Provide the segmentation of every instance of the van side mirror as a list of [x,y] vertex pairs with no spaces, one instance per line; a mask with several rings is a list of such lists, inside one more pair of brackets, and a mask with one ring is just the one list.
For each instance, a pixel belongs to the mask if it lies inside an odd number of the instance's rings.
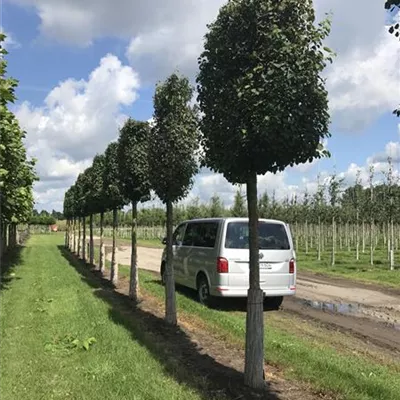
[[167,241],[167,239],[165,236],[162,240],[162,244],[166,245]]

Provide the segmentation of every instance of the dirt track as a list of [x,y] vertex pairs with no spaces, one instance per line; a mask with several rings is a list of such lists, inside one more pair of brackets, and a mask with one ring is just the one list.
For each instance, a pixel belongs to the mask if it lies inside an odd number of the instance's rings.
[[[400,289],[386,289],[376,285],[369,285],[338,278],[333,278],[300,272],[298,274],[296,297],[286,298],[281,309],[286,312],[298,314],[307,319],[316,320],[330,328],[351,333],[381,347],[396,352],[400,357]],[[139,268],[159,273],[162,249],[139,247],[138,252],[138,260]],[[119,264],[130,265],[130,246],[119,246]],[[111,258],[109,253],[106,258]]]

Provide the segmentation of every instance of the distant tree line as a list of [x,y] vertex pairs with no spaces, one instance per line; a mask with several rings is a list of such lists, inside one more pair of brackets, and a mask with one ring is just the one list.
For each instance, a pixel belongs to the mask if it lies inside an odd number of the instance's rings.
[[[280,219],[290,223],[302,222],[317,223],[319,219],[325,223],[331,223],[334,213],[338,221],[356,223],[365,220],[370,221],[370,214],[376,224],[383,224],[392,218],[394,223],[400,224],[400,185],[396,182],[389,180],[371,187],[364,186],[359,182],[345,188],[342,181],[333,176],[318,184],[316,193],[310,194],[304,191],[301,195],[289,194],[283,199],[277,199],[275,193],[264,192],[258,200],[260,218]],[[242,191],[236,190],[231,208],[226,206],[218,194],[214,194],[208,202],[201,202],[198,197],[190,201],[186,205],[178,204],[174,210],[173,224],[176,225],[187,219],[225,217],[247,217],[246,196]],[[137,225],[142,226],[165,226],[166,222],[165,209],[153,206],[140,209],[137,214]],[[118,210],[118,220],[120,225],[129,226],[132,219],[132,210]],[[104,217],[104,226],[112,226],[112,212],[105,212]],[[94,218],[94,226],[99,226],[100,218],[97,214]],[[338,186],[334,187],[337,181]]]
[[51,213],[45,210],[43,210],[39,212],[38,210],[34,209],[31,216],[28,221],[29,226],[30,225],[52,225],[57,223],[57,221],[61,221],[65,219],[65,218],[62,212],[59,212],[53,209]]

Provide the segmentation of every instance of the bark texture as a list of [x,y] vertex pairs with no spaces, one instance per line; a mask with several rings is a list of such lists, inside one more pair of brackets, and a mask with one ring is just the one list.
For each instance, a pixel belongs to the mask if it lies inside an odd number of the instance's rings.
[[165,292],[166,296],[165,297],[165,318],[168,323],[172,325],[176,325],[177,323],[176,302],[174,273],[172,261],[173,257],[172,239],[173,233],[173,207],[172,202],[168,201],[166,205],[167,211],[167,250],[166,259],[165,280],[166,278]]
[[250,287],[248,291],[246,325],[245,369],[244,378],[245,384],[255,389],[260,389],[264,387],[264,332],[263,309],[263,292],[260,288],[259,253],[258,232],[258,215],[257,192],[257,176],[255,172],[249,176],[247,183],[247,194],[249,221],[249,275]]

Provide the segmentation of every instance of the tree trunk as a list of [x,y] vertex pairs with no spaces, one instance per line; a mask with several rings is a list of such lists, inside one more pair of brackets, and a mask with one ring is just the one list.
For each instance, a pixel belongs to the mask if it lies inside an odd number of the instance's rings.
[[335,261],[336,243],[336,224],[335,217],[333,217],[332,220],[332,246],[331,261],[331,265],[333,266],[335,265]]
[[257,175],[254,173],[249,176],[247,183],[247,195],[249,222],[249,286],[247,303],[246,326],[245,368],[244,375],[245,385],[255,389],[260,389],[264,387],[264,345],[263,292],[260,288],[259,254],[258,231],[258,215],[257,192]]
[[366,242],[365,239],[365,223],[363,219],[362,224],[362,252],[364,255],[365,251]]
[[82,231],[82,260],[86,263],[87,259],[86,261],[86,218],[84,215],[82,222],[83,226]]
[[117,209],[113,209],[113,217],[112,238],[112,252],[111,269],[111,273],[110,277],[111,281],[114,285],[118,285],[118,263],[117,256],[116,241],[116,237],[117,215]]
[[309,251],[308,248],[308,222],[306,219],[305,224],[305,252],[307,256]]
[[65,241],[65,248],[68,249],[69,247],[70,237],[69,239],[70,229],[70,220],[68,219],[66,220],[66,224]]
[[390,263],[390,258],[391,244],[390,227],[390,219],[387,223],[387,227],[383,226],[383,232],[385,232],[386,227],[387,229],[387,235],[388,239],[387,244],[387,259]]
[[13,223],[9,225],[9,247],[10,249],[14,249],[16,247],[17,243],[17,234],[16,225],[17,224]]
[[81,255],[81,217],[79,217],[78,220],[78,240],[77,253],[79,259]]
[[71,240],[71,246],[70,250],[73,252],[75,252],[76,248],[76,237],[75,233],[76,227],[76,223],[75,218],[72,218],[72,223]]
[[67,238],[67,249],[70,250],[71,250],[71,246],[72,240],[71,241],[72,224],[72,220],[70,219],[68,219],[67,224],[67,231],[68,235]]
[[356,220],[356,231],[355,229],[356,235],[356,260],[359,261],[359,212],[357,209]]
[[101,212],[100,215],[100,245],[99,264],[99,268],[102,273],[106,272],[105,271],[105,252],[103,240],[104,232],[104,212]]
[[90,214],[90,229],[89,248],[89,261],[91,268],[94,264],[94,250],[93,231],[93,216],[94,215]]
[[68,233],[69,221],[67,218],[66,225],[66,229],[64,239],[64,247],[67,248],[68,248]]
[[132,215],[131,238],[131,259],[130,280],[129,297],[136,303],[138,300],[139,290],[139,286],[138,281],[139,283],[137,260],[137,201],[132,201]]
[[390,226],[391,243],[390,258],[390,270],[394,271],[394,248],[395,250],[394,242],[395,238],[394,237],[394,227],[393,220],[391,217]]
[[5,253],[6,249],[6,239],[7,225],[2,222],[0,217],[0,269],[2,265],[2,258]]
[[317,254],[318,261],[321,261],[321,218],[319,215],[318,220],[318,256]]
[[177,323],[176,300],[175,289],[174,271],[173,266],[173,245],[172,241],[173,231],[173,206],[172,202],[168,200],[166,204],[166,208],[167,210],[166,214],[167,236],[166,256],[165,277],[166,284],[165,285],[165,318],[168,323],[172,325],[176,325]]
[[374,222],[375,221],[371,220],[370,225],[370,264],[373,265],[374,265],[374,259],[373,255],[374,249]]

